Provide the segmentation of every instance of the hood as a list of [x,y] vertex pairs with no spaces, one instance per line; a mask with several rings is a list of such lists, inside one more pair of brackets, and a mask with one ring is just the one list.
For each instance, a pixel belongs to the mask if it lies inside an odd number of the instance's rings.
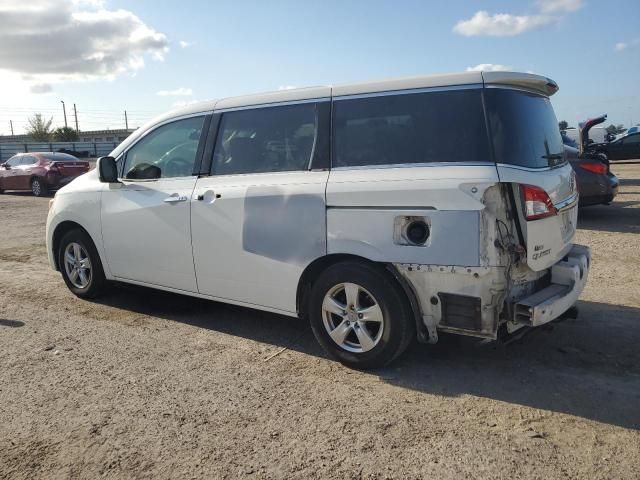
[[593,127],[602,123],[607,119],[607,115],[603,113],[603,115],[589,119],[579,124],[579,140],[578,142],[580,155],[584,153],[588,144],[589,139],[588,134],[589,130]]

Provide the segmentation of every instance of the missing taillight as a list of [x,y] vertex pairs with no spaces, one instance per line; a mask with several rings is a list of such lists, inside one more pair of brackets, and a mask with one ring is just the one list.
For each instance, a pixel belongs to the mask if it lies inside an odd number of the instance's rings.
[[527,221],[540,219],[555,215],[557,214],[557,210],[554,206],[549,196],[545,190],[539,187],[525,184],[521,184],[520,189],[524,213]]

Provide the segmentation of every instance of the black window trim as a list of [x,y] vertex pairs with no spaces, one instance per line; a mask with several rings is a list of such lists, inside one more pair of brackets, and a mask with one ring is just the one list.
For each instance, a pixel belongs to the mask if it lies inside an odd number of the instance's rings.
[[189,177],[163,177],[155,179],[129,179],[124,177],[127,158],[129,151],[143,139],[158,129],[168,124],[187,119],[199,117],[204,117],[203,126],[198,144],[194,166],[194,170],[191,176],[198,176],[199,169],[201,168],[202,155],[207,134],[205,128],[211,120],[212,112],[199,112],[170,118],[154,125],[146,131],[125,149],[118,157],[118,163],[122,162],[119,171],[119,178],[128,182],[153,182],[161,180],[167,180],[179,178],[191,178]]

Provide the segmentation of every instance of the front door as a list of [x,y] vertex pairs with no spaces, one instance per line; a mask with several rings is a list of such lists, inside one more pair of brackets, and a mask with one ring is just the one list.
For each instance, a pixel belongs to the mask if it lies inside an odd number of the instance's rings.
[[18,166],[14,168],[15,177],[14,178],[15,184],[14,188],[21,190],[31,190],[31,181],[33,168],[37,162],[37,158],[33,156],[29,155],[23,155]]
[[110,184],[103,194],[101,205],[102,229],[107,261],[112,274],[119,279],[136,281],[191,292],[197,292],[191,245],[190,212],[191,204],[190,200],[196,181],[195,171],[199,145],[205,117],[197,116],[174,121],[160,126],[144,136],[124,153],[118,162],[122,162],[122,184]]
[[214,297],[264,307],[285,313],[296,313],[296,292],[300,276],[310,262],[326,253],[325,195],[328,170],[311,170],[311,158],[320,155],[322,141],[318,141],[318,104],[307,103],[295,105],[268,107],[222,113],[213,160],[213,176],[198,179],[192,204],[193,254],[200,293]]
[[0,171],[0,185],[2,189],[7,190],[13,190],[19,188],[19,174],[21,173],[20,166],[22,157],[20,154],[9,159],[4,165]]

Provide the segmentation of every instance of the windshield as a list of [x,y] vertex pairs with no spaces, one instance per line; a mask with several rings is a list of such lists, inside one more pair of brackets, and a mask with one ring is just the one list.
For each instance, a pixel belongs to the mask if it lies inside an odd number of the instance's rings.
[[497,163],[517,165],[530,168],[541,168],[558,165],[565,162],[563,151],[563,143],[554,111],[548,98],[540,95],[516,90],[490,88],[485,90],[486,108],[493,140],[495,159]]

